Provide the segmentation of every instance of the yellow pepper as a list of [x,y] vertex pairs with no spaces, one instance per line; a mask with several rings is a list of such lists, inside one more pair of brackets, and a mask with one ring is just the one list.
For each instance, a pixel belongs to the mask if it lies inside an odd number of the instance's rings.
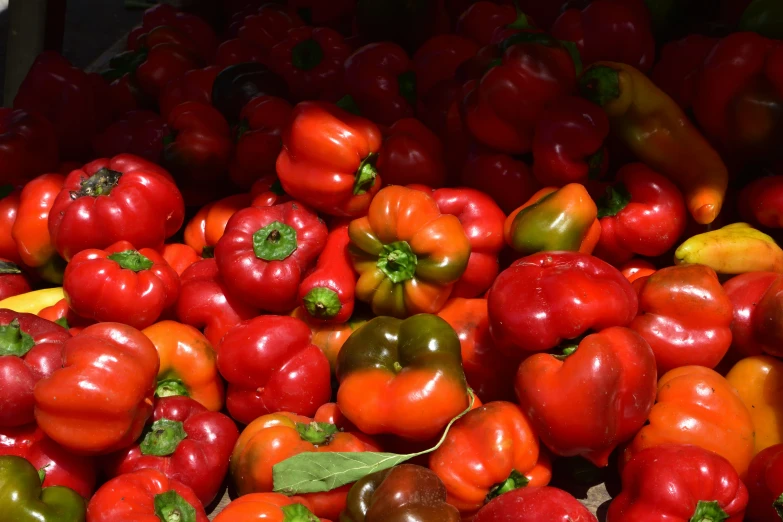
[[755,431],[755,454],[771,446],[783,443],[783,361],[770,356],[752,356],[741,360],[731,369],[726,378],[738,392],[750,413],[753,420]]
[[9,309],[21,313],[26,313],[37,314],[43,309],[52,306],[64,298],[63,287],[57,287],[38,290],[10,297],[0,301],[0,308]]

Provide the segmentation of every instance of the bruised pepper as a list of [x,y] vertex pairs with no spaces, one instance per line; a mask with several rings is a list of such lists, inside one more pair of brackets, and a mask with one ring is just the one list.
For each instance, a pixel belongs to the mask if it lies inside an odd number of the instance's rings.
[[598,62],[584,72],[580,80],[580,90],[583,96],[603,107],[609,116],[612,132],[641,160],[649,166],[675,182],[683,191],[688,209],[696,221],[701,224],[708,224],[715,220],[722,206],[728,182],[728,171],[719,155],[693,125],[679,106],[646,76],[631,66],[613,62]]

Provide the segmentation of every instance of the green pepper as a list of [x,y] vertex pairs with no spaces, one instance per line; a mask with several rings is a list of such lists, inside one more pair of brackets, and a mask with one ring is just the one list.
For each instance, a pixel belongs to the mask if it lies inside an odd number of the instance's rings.
[[86,514],[85,502],[80,495],[71,489],[63,486],[42,487],[43,469],[41,473],[28,461],[20,457],[8,455],[0,457],[0,518],[11,522],[84,522]]

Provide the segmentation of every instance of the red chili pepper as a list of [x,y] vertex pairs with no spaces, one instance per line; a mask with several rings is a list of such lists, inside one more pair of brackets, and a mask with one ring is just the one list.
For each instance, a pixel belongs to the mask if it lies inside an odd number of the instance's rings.
[[293,98],[297,100],[326,99],[338,99],[343,75],[343,64],[351,53],[351,48],[345,44],[341,35],[332,29],[324,28],[299,27],[289,31],[285,38],[271,49],[269,59],[272,70],[283,77],[286,81]]
[[465,185],[485,192],[493,198],[505,213],[510,213],[525,203],[540,187],[527,164],[506,154],[496,153],[480,153],[472,156],[464,165],[462,172],[462,181]]
[[197,102],[205,104],[211,104],[212,98],[212,87],[216,77],[223,68],[218,65],[212,65],[205,68],[192,70],[166,84],[162,90],[158,99],[160,114],[164,120],[168,120],[171,111],[180,104],[187,102]]
[[446,166],[444,160],[443,147],[438,137],[421,122],[414,118],[404,118],[395,122],[388,130],[376,164],[379,173],[387,184],[396,185],[421,184],[436,188],[443,186],[446,180]]
[[193,327],[204,330],[204,334],[213,346],[217,346],[223,336],[232,328],[244,320],[250,319],[260,314],[256,308],[246,304],[229,293],[220,275],[214,258],[209,258],[198,261],[189,267],[181,274],[180,281],[181,287],[175,310],[178,320]]
[[169,133],[165,121],[160,115],[152,111],[142,110],[128,112],[124,117],[111,125],[101,133],[96,135],[92,141],[93,151],[97,157],[110,157],[123,153],[130,153],[156,163],[160,162],[163,150],[163,138]]
[[702,64],[719,39],[698,34],[691,34],[680,40],[669,42],[662,48],[660,57],[651,73],[651,77],[656,85],[672,98],[683,110],[691,108],[698,86]]
[[55,133],[55,127],[44,117],[36,113],[20,109],[0,108],[0,185],[20,183],[37,175],[55,170],[58,162],[58,137]]
[[438,84],[451,81],[454,77],[458,67],[467,60],[475,56],[479,49],[478,45],[468,38],[453,34],[443,34],[434,36],[425,42],[417,50],[412,59],[412,66],[415,76],[417,97],[420,105],[422,99]]
[[158,398],[150,422],[150,430],[136,445],[104,458],[103,469],[110,478],[146,468],[156,469],[172,480],[178,481],[191,488],[203,505],[209,505],[218,493],[228,469],[229,458],[239,434],[235,424],[227,415],[209,410],[188,396]]
[[28,293],[31,289],[28,281],[20,267],[9,260],[0,257],[0,301],[13,296]]
[[351,316],[354,309],[354,295],[357,277],[348,249],[350,239],[348,235],[348,227],[347,223],[334,228],[330,233],[323,250],[319,256],[314,269],[302,282],[299,287],[299,297],[303,308],[316,323],[345,323]]
[[572,182],[585,183],[589,179],[601,179],[606,172],[609,164],[608,153],[604,143],[609,134],[609,120],[602,108],[582,98],[568,96],[559,100],[542,114],[535,126],[532,146],[533,158],[533,174],[543,186],[562,186]]
[[228,382],[226,404],[229,412],[234,419],[246,424],[262,415],[278,412],[290,412],[311,417],[322,404],[329,401],[331,395],[330,372],[329,362],[323,352],[311,342],[311,330],[303,321],[287,316],[264,315],[241,323],[233,328],[223,337],[217,350],[217,363],[220,373]]

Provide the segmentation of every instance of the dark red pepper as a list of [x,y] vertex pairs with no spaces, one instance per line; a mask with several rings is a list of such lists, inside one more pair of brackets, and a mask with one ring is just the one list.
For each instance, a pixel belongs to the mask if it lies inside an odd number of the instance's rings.
[[21,268],[16,264],[4,258],[0,258],[0,301],[10,297],[31,291],[30,285]]
[[456,24],[456,33],[471,39],[480,46],[484,46],[494,43],[499,43],[498,37],[503,29],[512,29],[523,30],[530,29],[529,21],[525,13],[519,10],[516,6],[489,1],[480,1],[474,3],[463,12]]
[[111,157],[123,153],[133,154],[155,163],[160,163],[163,150],[163,137],[169,133],[165,120],[155,112],[146,110],[130,111],[123,117],[95,136],[92,141],[93,151],[97,157]]
[[454,34],[441,34],[433,37],[426,41],[416,51],[412,59],[416,83],[417,98],[421,104],[421,98],[426,96],[438,83],[452,81],[459,66],[467,60],[476,55],[479,49],[478,45],[468,38]]
[[751,272],[738,275],[725,282],[723,286],[733,305],[733,320],[731,324],[733,348],[744,356],[760,355],[764,353],[778,357],[783,356],[783,296],[783,275],[772,272]]
[[705,59],[719,39],[698,34],[691,34],[680,40],[669,42],[662,48],[660,57],[651,73],[654,83],[673,99],[683,109],[691,108],[698,86],[701,67]]
[[769,447],[757,454],[752,461],[748,470],[747,483],[751,501],[748,503],[747,520],[753,522],[776,522],[783,517],[783,443]]
[[423,184],[436,188],[443,186],[446,181],[446,168],[443,147],[438,137],[420,121],[414,118],[405,118],[396,121],[385,134],[384,144],[379,152],[376,167],[386,184],[393,185]]
[[522,487],[500,495],[495,498],[478,511],[473,522],[597,522],[596,517],[592,515],[588,509],[567,492],[553,487]]
[[508,214],[518,208],[527,201],[540,187],[527,164],[509,155],[500,153],[478,153],[469,158],[462,171],[462,181],[465,185],[485,192],[493,198],[504,212]]
[[304,22],[299,17],[293,9],[273,3],[265,3],[252,14],[244,17],[243,22],[237,33],[241,40],[260,49],[266,58],[270,50],[277,44],[286,38],[289,30],[303,26]]
[[198,102],[210,105],[213,84],[218,74],[223,68],[213,65],[202,69],[194,69],[171,81],[163,88],[158,99],[160,114],[164,119],[168,119],[170,113],[177,106],[185,102]]
[[55,127],[45,118],[39,114],[18,109],[0,108],[0,186],[9,183],[16,184],[41,174],[55,170],[58,163],[58,138],[55,132]]

